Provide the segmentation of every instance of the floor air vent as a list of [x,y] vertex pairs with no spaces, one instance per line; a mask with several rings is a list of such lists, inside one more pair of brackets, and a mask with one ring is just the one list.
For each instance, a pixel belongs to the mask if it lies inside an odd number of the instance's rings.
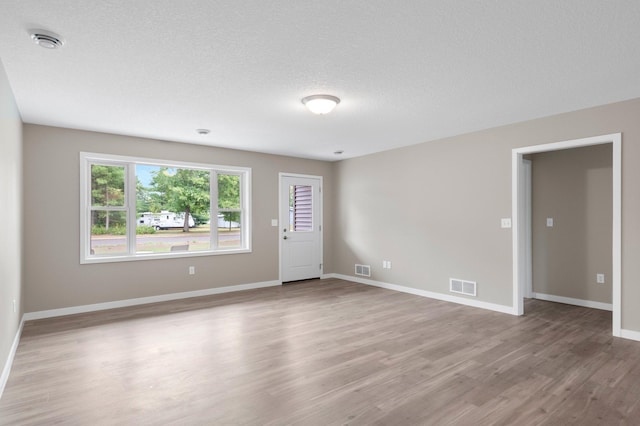
[[369,277],[371,276],[370,265],[364,265],[356,264],[355,267],[355,275],[357,275]]
[[450,290],[451,292],[463,294],[471,296],[476,296],[476,282],[462,280],[450,278]]

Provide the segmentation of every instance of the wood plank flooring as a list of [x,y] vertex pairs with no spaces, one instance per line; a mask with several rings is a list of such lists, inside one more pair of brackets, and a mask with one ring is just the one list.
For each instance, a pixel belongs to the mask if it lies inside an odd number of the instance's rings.
[[284,425],[288,424],[311,425],[595,425],[640,424],[640,343],[611,337],[611,316],[609,312],[533,300],[527,301],[525,317],[516,317],[333,279],[27,322],[5,391],[0,403],[0,425]]

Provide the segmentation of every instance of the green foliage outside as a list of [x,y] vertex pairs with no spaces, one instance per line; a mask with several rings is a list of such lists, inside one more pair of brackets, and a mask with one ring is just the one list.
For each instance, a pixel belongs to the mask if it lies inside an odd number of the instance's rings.
[[218,174],[218,207],[223,215],[225,223],[227,221],[230,230],[233,222],[239,223],[240,219],[240,215],[239,212],[225,212],[224,209],[240,209],[240,177],[237,175],[228,175]]
[[[124,206],[125,198],[124,183],[125,171],[124,167],[99,165],[95,164],[91,166],[91,202],[93,207]],[[98,223],[104,223],[105,231],[110,229],[112,220],[113,212],[104,211],[94,211],[94,220]],[[115,227],[119,226],[116,220]]]
[[93,225],[91,233],[93,235],[126,235],[126,226],[116,225],[106,228],[105,226]]
[[92,206],[123,206],[125,198],[124,187],[124,179],[125,171],[124,167],[118,166],[94,165],[91,166],[91,186]]
[[[152,179],[149,187],[145,187],[138,178],[136,188],[136,210],[138,215],[144,212],[158,213],[163,210],[184,214],[185,220],[183,231],[189,232],[188,216],[192,216],[196,225],[201,225],[210,221],[217,224],[217,218],[210,218],[210,172],[205,170],[185,169],[176,169],[159,166],[157,171],[152,171]],[[94,165],[91,168],[91,207],[125,206],[125,166]],[[231,229],[232,222],[240,223],[240,213],[229,210],[240,209],[240,176],[236,175],[218,174],[218,208]],[[126,234],[122,213],[96,209],[93,213],[92,235],[122,235]],[[137,226],[137,234],[154,234],[156,230],[148,226]]]
[[[126,226],[119,225],[113,226],[107,229],[103,226],[97,225],[93,225],[91,233],[93,235],[126,235]],[[155,228],[148,226],[138,226],[136,229],[136,234],[140,235],[149,234],[155,234],[156,232]]]
[[191,215],[194,220],[195,224],[195,226],[198,226],[207,224],[210,220],[210,217],[208,209],[206,213],[192,213]]
[[206,171],[190,169],[175,169],[175,173],[172,173],[168,167],[161,167],[158,171],[153,173],[153,177],[151,182],[152,198],[157,204],[170,211],[177,212],[184,212],[185,218],[183,232],[189,232],[189,226],[188,219],[191,213],[198,214],[209,211],[210,201],[210,172]]
[[144,225],[142,226],[137,226],[136,230],[136,234],[140,235],[149,234],[154,234],[156,233],[156,229],[153,227]]

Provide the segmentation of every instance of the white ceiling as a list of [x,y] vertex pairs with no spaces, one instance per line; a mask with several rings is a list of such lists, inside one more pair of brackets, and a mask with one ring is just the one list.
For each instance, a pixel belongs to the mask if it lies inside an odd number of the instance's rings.
[[[0,55],[25,122],[329,160],[353,157],[491,127],[622,100],[640,97],[640,1],[566,0],[451,1],[447,0],[382,1],[378,0],[269,1],[155,0],[3,0],[0,4]],[[330,116],[314,116],[299,102],[302,97],[319,93],[334,94],[343,100]],[[67,44],[60,50],[46,50],[32,43],[27,30],[34,28],[47,29],[63,36]],[[208,136],[197,135],[195,128],[211,128]],[[337,150],[345,150],[341,157],[332,154]]]

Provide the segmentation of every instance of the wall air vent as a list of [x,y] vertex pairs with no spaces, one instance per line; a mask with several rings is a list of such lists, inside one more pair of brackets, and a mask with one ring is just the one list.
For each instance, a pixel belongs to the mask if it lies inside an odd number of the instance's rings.
[[458,293],[467,295],[472,296],[476,296],[476,286],[477,286],[476,282],[469,281],[450,278],[450,292]]
[[370,277],[371,275],[370,265],[364,265],[356,264],[355,267],[355,275]]

